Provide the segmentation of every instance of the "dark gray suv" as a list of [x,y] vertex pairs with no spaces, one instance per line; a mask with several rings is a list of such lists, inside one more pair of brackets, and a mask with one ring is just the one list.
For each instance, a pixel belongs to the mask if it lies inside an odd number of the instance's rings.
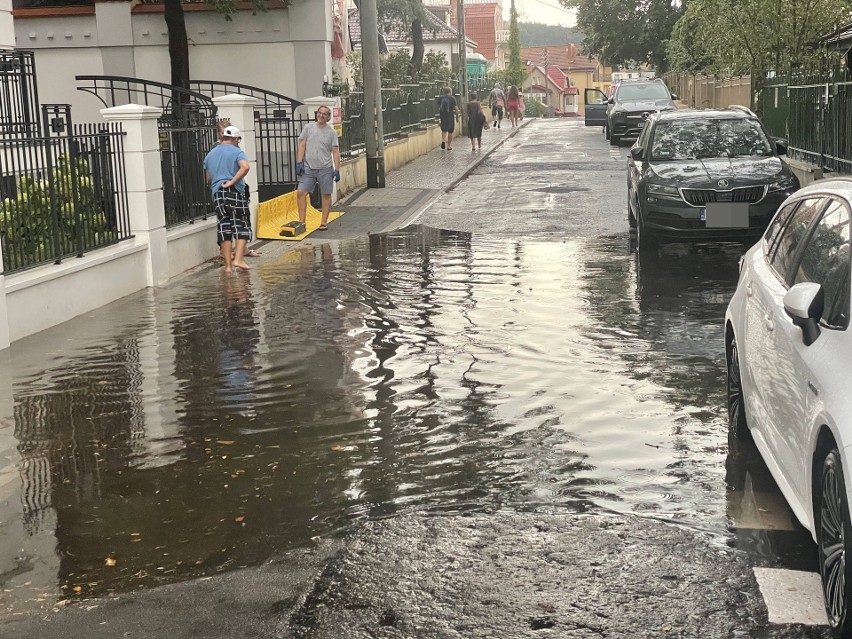
[[678,109],[672,95],[662,80],[658,79],[649,80],[630,80],[619,83],[614,95],[609,101],[605,133],[611,145],[617,145],[623,137],[638,137],[649,114],[659,111],[665,111]]
[[617,84],[614,95],[609,99],[598,89],[585,89],[586,115],[585,122],[586,126],[603,125],[605,134],[611,145],[618,145],[623,137],[638,137],[644,123],[650,113],[678,109],[674,101],[677,97],[671,93],[661,79],[624,80]]

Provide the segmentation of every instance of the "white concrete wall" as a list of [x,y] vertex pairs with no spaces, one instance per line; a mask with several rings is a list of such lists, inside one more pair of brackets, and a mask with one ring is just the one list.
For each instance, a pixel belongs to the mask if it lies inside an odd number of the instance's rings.
[[11,12],[12,8],[12,4],[11,0],[0,0],[0,49],[11,49],[15,47],[15,35],[12,16]]
[[[190,71],[193,79],[227,81],[251,85],[299,99],[320,94],[324,77],[331,77],[332,12],[330,3],[325,0],[300,0],[287,9],[274,9],[254,15],[249,11],[238,12],[230,22],[214,11],[187,11],[185,15],[190,46]],[[95,98],[77,90],[76,75],[110,75],[134,77],[168,83],[170,79],[167,31],[163,13],[131,13],[131,4],[124,2],[98,2],[95,6],[96,15],[17,17],[14,22],[15,41],[18,48],[35,51],[39,96],[42,103],[70,103],[77,122],[99,121],[98,110],[104,106]]]

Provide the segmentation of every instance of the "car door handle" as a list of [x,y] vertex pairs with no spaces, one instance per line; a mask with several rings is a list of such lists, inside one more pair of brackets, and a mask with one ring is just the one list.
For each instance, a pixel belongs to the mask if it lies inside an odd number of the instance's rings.
[[774,322],[771,316],[767,314],[764,317],[767,329],[770,331],[774,331]]
[[752,297],[754,294],[751,282],[748,282],[746,286],[746,293],[748,297]]

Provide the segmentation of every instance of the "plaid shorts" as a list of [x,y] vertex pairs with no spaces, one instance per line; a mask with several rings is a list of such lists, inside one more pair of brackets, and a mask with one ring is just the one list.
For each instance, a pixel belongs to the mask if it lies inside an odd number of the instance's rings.
[[247,200],[235,187],[217,190],[213,195],[213,201],[217,216],[217,239],[220,244],[225,241],[238,240],[252,240],[252,235],[250,221],[250,213]]

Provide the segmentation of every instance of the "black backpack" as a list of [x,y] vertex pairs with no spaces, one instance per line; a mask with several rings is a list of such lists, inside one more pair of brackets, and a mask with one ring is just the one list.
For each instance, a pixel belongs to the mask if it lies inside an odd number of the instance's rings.
[[440,100],[440,113],[452,113],[452,97],[445,95]]

